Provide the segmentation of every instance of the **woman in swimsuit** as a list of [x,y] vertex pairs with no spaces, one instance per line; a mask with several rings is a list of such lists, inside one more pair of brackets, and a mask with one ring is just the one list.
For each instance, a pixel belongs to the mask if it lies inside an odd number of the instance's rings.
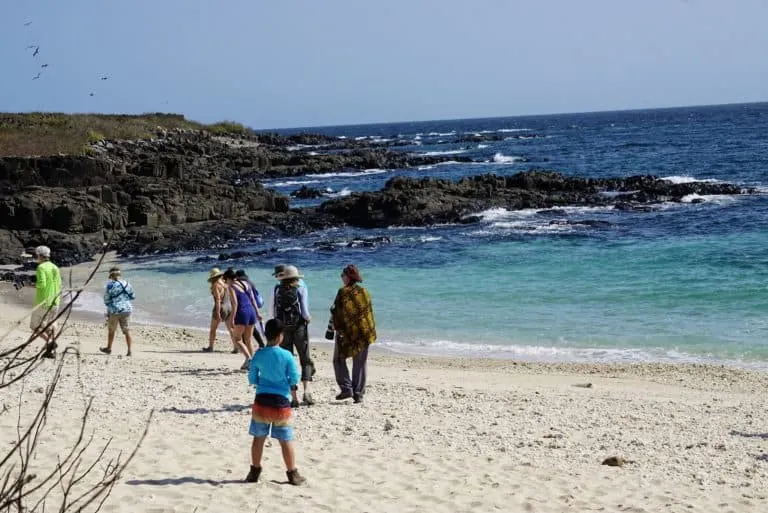
[[229,293],[233,314],[229,320],[233,341],[242,351],[246,358],[242,368],[247,370],[254,351],[252,339],[255,326],[258,321],[262,320],[252,289],[248,283],[238,280],[234,270],[230,268],[224,273],[223,277],[229,288]]
[[[228,297],[227,286],[222,279],[224,273],[215,267],[210,271],[208,281],[210,284],[210,291],[214,302],[210,326],[209,337],[209,345],[201,350],[204,352],[213,352],[218,328],[221,322],[224,322],[226,326],[231,338],[232,334],[229,323],[229,319],[232,313],[231,304]],[[234,348],[233,353],[238,351],[237,346],[233,344]]]

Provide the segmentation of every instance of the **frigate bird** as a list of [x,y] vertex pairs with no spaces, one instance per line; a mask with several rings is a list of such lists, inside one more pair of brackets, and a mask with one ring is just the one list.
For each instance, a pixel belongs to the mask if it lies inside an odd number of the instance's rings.
[[33,57],[37,56],[39,53],[40,48],[41,47],[37,46],[36,45],[35,50],[33,54]]

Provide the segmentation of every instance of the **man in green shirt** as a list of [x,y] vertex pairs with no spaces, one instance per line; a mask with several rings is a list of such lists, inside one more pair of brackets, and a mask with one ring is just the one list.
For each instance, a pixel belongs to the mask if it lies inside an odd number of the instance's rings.
[[[57,318],[61,294],[61,275],[58,267],[50,261],[51,249],[46,246],[40,246],[35,249],[35,254],[37,258],[35,309],[30,319],[30,329],[46,341],[46,352],[43,356],[47,358],[55,358],[55,352],[57,345],[55,341],[55,325],[52,321]],[[50,322],[50,326],[46,327]]]

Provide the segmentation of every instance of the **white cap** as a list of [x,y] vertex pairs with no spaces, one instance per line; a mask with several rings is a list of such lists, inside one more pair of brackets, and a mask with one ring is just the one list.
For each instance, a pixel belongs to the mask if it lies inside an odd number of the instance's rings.
[[50,258],[51,252],[50,248],[48,246],[40,245],[42,246],[38,246],[35,250],[35,255],[42,258]]

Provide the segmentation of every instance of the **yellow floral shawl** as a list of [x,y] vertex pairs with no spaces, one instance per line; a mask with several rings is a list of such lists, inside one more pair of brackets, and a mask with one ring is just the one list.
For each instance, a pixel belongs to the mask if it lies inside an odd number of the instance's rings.
[[364,288],[356,284],[349,286],[342,287],[338,292],[334,302],[332,318],[334,327],[337,333],[336,343],[338,348],[338,353],[341,358],[354,357],[371,344],[376,341],[376,332],[374,316],[371,298],[369,292]]

